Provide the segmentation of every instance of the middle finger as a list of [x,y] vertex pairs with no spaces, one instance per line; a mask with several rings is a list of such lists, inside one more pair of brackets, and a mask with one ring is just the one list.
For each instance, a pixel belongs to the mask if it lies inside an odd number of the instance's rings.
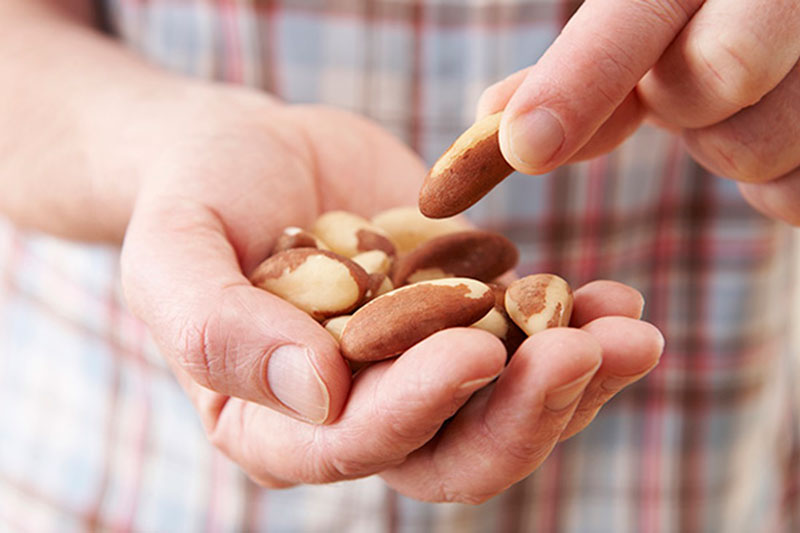
[[707,0],[638,86],[640,97],[661,122],[671,125],[686,128],[704,127],[722,121],[742,109],[755,103],[780,83],[800,56],[800,7],[793,1],[757,0]]

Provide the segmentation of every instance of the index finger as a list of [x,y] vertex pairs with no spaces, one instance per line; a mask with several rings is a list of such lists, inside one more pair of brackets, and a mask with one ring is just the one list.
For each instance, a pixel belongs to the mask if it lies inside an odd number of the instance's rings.
[[499,132],[500,147],[504,157],[515,169],[528,174],[544,173],[564,163],[584,145],[623,101],[690,19],[704,0],[587,0],[571,19],[561,34],[527,75],[508,103]]

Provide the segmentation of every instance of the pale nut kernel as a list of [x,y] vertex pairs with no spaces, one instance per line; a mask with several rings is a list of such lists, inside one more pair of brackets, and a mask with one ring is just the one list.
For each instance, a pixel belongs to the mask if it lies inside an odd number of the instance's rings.
[[372,250],[360,253],[352,257],[352,260],[364,269],[369,274],[379,273],[384,275],[388,274],[392,266],[392,258],[382,250]]
[[343,211],[332,211],[322,214],[315,222],[311,231],[329,246],[331,250],[350,259],[359,253],[371,250],[380,250],[393,257],[396,253],[396,248],[390,237],[384,231],[367,220],[357,215]]
[[509,285],[505,293],[505,307],[510,318],[529,336],[548,328],[567,326],[570,320],[573,306],[573,297],[571,288],[565,280],[553,274],[535,274],[515,281]]
[[472,230],[447,234],[425,242],[410,253],[398,259],[393,276],[394,286],[400,286],[406,283],[448,277],[467,277],[487,282],[512,269],[517,263],[519,256],[516,246],[504,236],[494,232]]
[[502,111],[479,120],[458,137],[433,166],[426,177],[421,188],[419,198],[419,208],[424,215],[433,218],[449,217],[460,213],[470,207],[514,171],[504,158],[499,147],[498,134]]
[[461,219],[433,219],[425,217],[419,210],[417,206],[407,206],[390,209],[382,212],[372,218],[372,223],[388,233],[396,245],[398,254],[402,255],[411,251],[424,242],[439,236],[469,229],[468,225]]
[[350,319],[352,315],[341,315],[327,320],[323,323],[323,327],[332,335],[337,342],[340,340],[342,330],[343,330],[346,324]]
[[362,268],[348,259],[332,252],[311,248],[297,248],[283,251],[268,258],[258,266],[251,276],[251,283],[280,297],[299,308],[318,320],[333,316],[349,313],[362,301],[370,278]]
[[[495,306],[485,318],[487,321],[482,324],[486,327],[481,327],[481,321],[473,325],[486,330],[496,335],[503,343],[506,348],[508,359],[514,354],[527,337],[527,336],[513,321],[508,315],[505,306],[505,294],[507,287],[499,283],[493,282],[487,284],[492,290],[495,297]],[[504,327],[500,325],[499,321],[500,317],[505,323]],[[504,329],[504,334],[500,336],[497,332]],[[495,314],[495,316],[489,316]]]
[[294,226],[289,226],[284,229],[277,239],[272,251],[271,255],[287,250],[297,248],[316,248],[324,250],[329,249],[321,240],[309,232],[301,228]]
[[374,273],[369,275],[369,279],[367,289],[361,305],[363,305],[375,298],[390,291],[394,290],[394,286],[389,278],[386,274]]
[[376,361],[396,356],[435,332],[452,327],[469,326],[485,315],[494,304],[494,297],[490,288],[477,280],[465,278],[450,278],[440,280],[426,281],[399,288],[378,297],[356,311],[342,332],[340,341],[342,354],[352,361]]
[[486,331],[492,334],[502,340],[506,338],[509,328],[509,320],[499,311],[493,307],[484,317],[470,326],[479,329]]

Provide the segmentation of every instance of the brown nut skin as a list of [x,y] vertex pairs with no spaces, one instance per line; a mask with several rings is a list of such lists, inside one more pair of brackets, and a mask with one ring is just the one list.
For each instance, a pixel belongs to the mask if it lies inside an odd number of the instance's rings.
[[473,230],[447,234],[433,239],[423,244],[407,255],[398,260],[393,275],[393,282],[397,287],[406,283],[446,277],[467,277],[487,282],[512,269],[518,262],[519,254],[515,245],[504,236],[493,232]]
[[505,295],[505,308],[510,318],[529,336],[548,328],[568,326],[570,320],[573,306],[573,296],[572,291],[568,283],[557,275],[544,273],[528,276],[515,281],[508,286]]
[[287,250],[297,248],[311,248],[328,249],[319,239],[309,232],[298,227],[292,226],[286,227],[278,238],[272,251],[271,255]]
[[348,359],[354,361],[376,361],[396,356],[435,332],[451,327],[468,326],[484,316],[494,305],[494,297],[490,288],[481,282],[465,278],[450,278],[422,282],[397,289],[376,298],[355,312],[342,332],[340,342],[342,354]]
[[507,357],[509,360],[528,336],[513,321],[508,315],[505,306],[505,298],[506,286],[498,283],[489,283],[488,285],[492,290],[495,297],[495,303],[493,308],[488,314],[471,326],[490,332],[499,338],[503,343],[507,352]]
[[345,211],[329,211],[317,218],[312,229],[313,234],[319,238],[335,252],[346,257],[351,258],[362,252],[373,250],[381,250],[389,256],[396,256],[396,248],[390,237],[381,229],[362,217]]
[[249,279],[253,284],[278,296],[299,308],[318,320],[349,313],[362,301],[369,282],[369,276],[361,267],[348,259],[333,252],[311,248],[295,248],[280,252],[268,258],[257,267]]
[[459,136],[456,140],[431,168],[422,185],[419,197],[419,208],[424,215],[433,218],[444,218],[458,214],[473,205],[515,170],[505,161],[500,149],[498,135],[502,112],[485,117],[478,121]]

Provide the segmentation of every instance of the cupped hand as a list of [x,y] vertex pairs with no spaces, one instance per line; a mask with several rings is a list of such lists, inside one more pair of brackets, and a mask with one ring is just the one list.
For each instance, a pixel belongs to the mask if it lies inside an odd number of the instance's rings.
[[486,90],[479,104],[479,117],[505,108],[500,134],[501,149],[508,162],[520,172],[539,175],[567,162],[589,158],[611,150],[634,131],[645,117],[664,127],[680,132],[694,158],[713,172],[739,181],[745,199],[767,215],[800,225],[800,59],[800,6],[797,2],[766,0],[586,0],[569,22],[560,36],[535,65],[520,71]]
[[271,407],[315,423],[329,422],[339,415],[349,390],[350,372],[333,339],[312,318],[281,299],[251,285],[246,277],[270,252],[279,233],[289,225],[308,227],[321,212],[336,208],[368,215],[391,206],[411,203],[423,168],[418,158],[375,125],[348,113],[320,107],[290,107],[237,88],[205,89],[160,118],[158,152],[141,155],[154,161],[145,176],[126,235],[122,253],[123,285],[131,309],[147,323],[163,352],[199,384],[215,391]]
[[284,106],[247,92],[222,88],[175,107],[159,118],[157,153],[141,154],[154,160],[143,182],[123,246],[123,285],[132,310],[147,323],[163,354],[198,410],[211,441],[242,467],[251,478],[268,487],[328,482],[380,473],[389,484],[412,497],[432,501],[483,501],[535,470],[557,442],[581,430],[612,395],[654,367],[664,343],[656,328],[638,320],[643,305],[639,293],[614,282],[595,282],[576,290],[573,326],[539,333],[523,344],[507,367],[504,346],[487,332],[468,328],[445,330],[419,343],[395,360],[372,364],[353,378],[332,337],[305,313],[249,283],[246,275],[267,255],[280,231],[287,225],[308,226],[323,210],[344,209],[368,216],[388,207],[414,203],[425,168],[415,156],[377,126],[347,113],[321,107]]

